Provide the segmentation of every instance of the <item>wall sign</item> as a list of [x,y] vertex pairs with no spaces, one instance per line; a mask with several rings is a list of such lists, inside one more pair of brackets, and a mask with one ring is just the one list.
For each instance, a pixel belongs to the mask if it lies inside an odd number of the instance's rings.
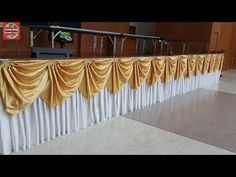
[[3,25],[2,29],[3,27],[3,38],[1,39],[6,40],[20,40],[20,22],[3,22],[2,25],[3,23],[2,27]]

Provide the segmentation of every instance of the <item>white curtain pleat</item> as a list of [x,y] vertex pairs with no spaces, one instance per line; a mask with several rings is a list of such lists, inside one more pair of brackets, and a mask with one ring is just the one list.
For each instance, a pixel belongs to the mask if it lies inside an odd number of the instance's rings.
[[177,95],[181,95],[194,90],[208,85],[218,81],[221,73],[220,70],[212,73],[189,77],[191,78],[181,78],[177,81],[173,79],[166,84],[159,82],[156,83],[151,87],[144,83],[136,90],[132,89],[129,84],[125,84],[120,92],[114,95],[109,92],[107,88],[105,88],[91,99],[88,100],[78,91],[64,102],[60,105],[52,109],[40,98],[39,98],[29,107],[24,111],[12,117],[8,116],[3,107],[1,100],[0,101],[0,154],[8,154],[11,152],[15,152],[29,148],[33,145],[37,145],[66,134],[79,131],[79,130],[106,120],[112,117],[116,117],[138,109],[141,109],[156,103],[161,102]]

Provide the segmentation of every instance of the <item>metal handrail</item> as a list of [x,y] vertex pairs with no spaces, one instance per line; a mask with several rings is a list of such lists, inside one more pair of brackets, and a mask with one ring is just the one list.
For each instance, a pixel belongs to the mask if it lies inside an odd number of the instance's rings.
[[[30,46],[33,47],[34,43],[33,41],[42,30],[51,30],[51,44],[53,49],[54,47],[54,41],[56,37],[60,32],[65,31],[79,33],[94,35],[94,36],[99,35],[101,36],[101,47],[104,47],[103,46],[103,38],[104,36],[108,36],[110,40],[113,45],[113,56],[115,56],[116,48],[116,41],[117,37],[121,38],[121,56],[123,53],[124,43],[127,38],[136,40],[136,54],[138,51],[138,44],[139,40],[142,40],[142,52],[144,55],[145,44],[146,40],[152,40],[153,42],[154,50],[153,54],[155,55],[156,54],[156,50],[157,42],[159,42],[161,46],[161,55],[163,52],[163,46],[166,45],[169,52],[170,49],[170,55],[174,54],[173,53],[173,50],[170,44],[170,42],[181,42],[183,50],[182,49],[183,54],[185,53],[186,49],[186,44],[188,41],[181,39],[173,39],[154,36],[144,35],[138,35],[125,33],[115,32],[96,30],[78,28],[66,27],[50,25],[51,26],[31,26],[30,31]],[[93,46],[94,56],[96,53],[96,42],[97,42],[96,38],[97,37],[93,38]],[[33,30],[40,30],[35,36]],[[100,50],[100,56],[102,52],[102,48]],[[55,31],[59,31],[55,34],[54,33]]]
[[[56,36],[57,35],[63,30],[65,31],[72,32],[87,34],[94,35],[98,35],[102,36],[101,41],[101,47],[103,47],[103,38],[104,36],[108,36],[110,40],[113,45],[113,56],[115,56],[116,48],[116,38],[119,37],[122,39],[121,44],[121,56],[123,53],[124,43],[127,37],[128,38],[139,39],[143,40],[143,51],[144,53],[145,44],[145,40],[148,39],[155,40],[155,44],[154,46],[156,47],[156,41],[161,42],[161,37],[152,36],[144,35],[136,35],[124,33],[115,32],[103,31],[99,30],[83,29],[79,28],[65,27],[51,25],[49,26],[31,26],[30,33],[30,46],[33,47],[33,41],[37,36],[40,33],[38,32],[34,37],[33,32],[33,30],[37,29],[44,30],[51,30],[51,40],[52,48],[54,48],[54,40]],[[94,50],[94,56],[96,53],[96,42],[97,41],[93,40]],[[54,33],[55,30],[60,31],[56,33],[56,35]],[[154,55],[156,50],[156,48],[155,47],[154,50]],[[101,56],[102,49],[100,50],[100,54]]]

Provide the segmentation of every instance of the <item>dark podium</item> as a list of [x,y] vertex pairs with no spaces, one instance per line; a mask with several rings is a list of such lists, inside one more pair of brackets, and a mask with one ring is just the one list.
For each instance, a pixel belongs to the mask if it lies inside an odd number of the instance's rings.
[[31,58],[41,58],[41,59],[45,58],[49,59],[47,58],[68,58],[72,57],[72,51],[71,49],[59,48],[46,48],[36,47],[32,47],[31,50]]

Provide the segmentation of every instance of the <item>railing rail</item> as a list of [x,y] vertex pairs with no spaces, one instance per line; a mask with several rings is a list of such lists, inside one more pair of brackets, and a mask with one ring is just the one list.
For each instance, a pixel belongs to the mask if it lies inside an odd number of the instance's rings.
[[[69,32],[93,35],[93,47],[94,55],[96,54],[97,40],[96,36],[101,36],[100,47],[100,56],[101,56],[103,48],[103,39],[106,35],[110,40],[113,46],[113,56],[117,55],[116,54],[117,40],[117,38],[121,38],[121,56],[123,55],[124,45],[125,41],[127,38],[136,40],[136,54],[138,54],[138,45],[139,41],[142,41],[142,54],[144,54],[146,40],[152,40],[153,44],[153,55],[157,55],[156,54],[157,43],[160,43],[160,55],[164,54],[163,53],[163,49],[164,45],[166,45],[168,50],[167,51],[169,55],[173,55],[173,46],[169,43],[177,42],[181,42],[182,44],[182,54],[186,54],[186,45],[189,41],[181,39],[173,39],[154,36],[144,35],[138,35],[125,33],[115,32],[96,30],[78,28],[66,27],[50,25],[51,26],[31,26],[30,31],[30,47],[34,47],[34,39],[44,30],[51,31],[51,47],[54,48],[55,46],[55,40],[56,36],[60,34],[60,32],[65,31]],[[34,30],[38,30],[38,31],[34,36]]]

